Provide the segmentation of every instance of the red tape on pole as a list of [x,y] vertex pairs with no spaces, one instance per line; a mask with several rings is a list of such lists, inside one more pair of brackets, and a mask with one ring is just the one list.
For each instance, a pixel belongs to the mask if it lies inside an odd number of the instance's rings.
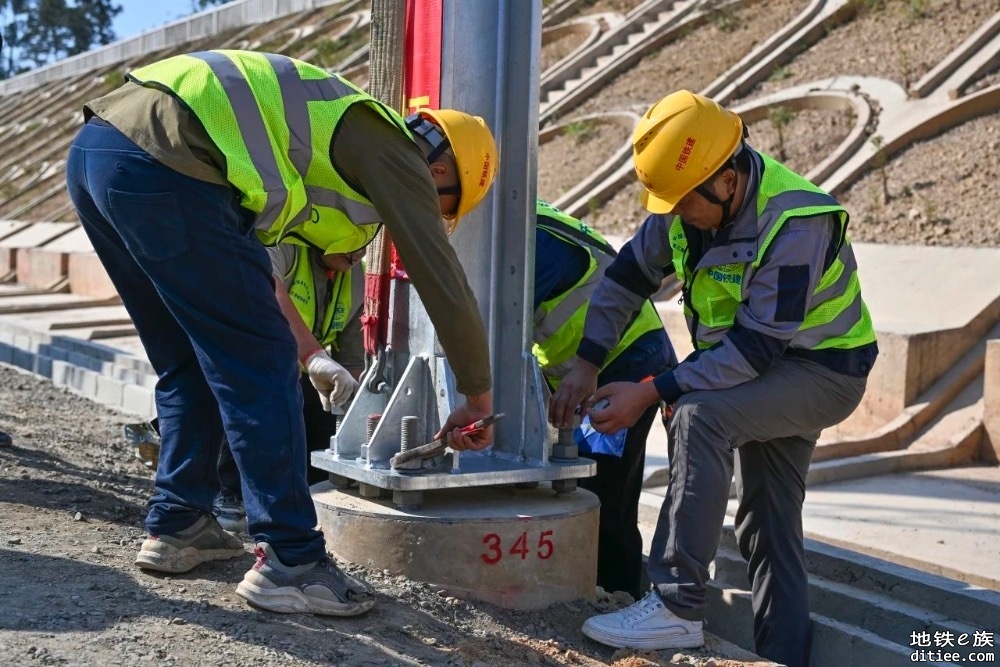
[[443,10],[443,0],[407,0],[405,21],[406,25],[403,90],[407,113],[411,113],[420,108],[439,108],[440,94]]

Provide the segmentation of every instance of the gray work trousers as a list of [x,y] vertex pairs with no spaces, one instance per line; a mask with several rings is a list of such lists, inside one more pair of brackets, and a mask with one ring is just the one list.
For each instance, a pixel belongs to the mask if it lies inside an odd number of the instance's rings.
[[760,377],[729,389],[691,392],[677,401],[670,424],[670,480],[651,545],[647,573],[667,607],[679,617],[690,620],[705,619],[707,570],[717,551],[735,467],[739,503],[736,534],[752,586],[756,651],[763,657],[793,667],[807,664],[809,645],[809,610],[807,574],[805,569],[801,511],[805,493],[805,479],[812,452],[821,430],[838,423],[853,413],[863,395],[867,379],[842,375],[803,358],[783,357]]

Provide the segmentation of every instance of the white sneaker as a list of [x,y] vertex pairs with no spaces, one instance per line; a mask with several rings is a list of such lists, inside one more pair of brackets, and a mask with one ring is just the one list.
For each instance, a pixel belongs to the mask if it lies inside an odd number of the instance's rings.
[[704,645],[703,621],[689,621],[678,617],[665,607],[656,591],[652,591],[639,601],[616,612],[590,617],[582,627],[582,632],[594,640],[613,647],[652,650],[681,648],[697,648]]

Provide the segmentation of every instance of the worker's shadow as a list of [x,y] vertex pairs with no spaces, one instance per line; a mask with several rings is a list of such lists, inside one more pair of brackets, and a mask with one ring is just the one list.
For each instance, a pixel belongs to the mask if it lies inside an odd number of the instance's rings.
[[[46,648],[50,654],[68,650],[60,640],[60,633],[96,633],[133,623],[143,625],[129,628],[130,635],[144,635],[152,627],[167,624],[193,627],[173,630],[179,641],[198,640],[199,664],[217,664],[233,661],[231,642],[201,641],[206,629],[226,636],[235,641],[272,649],[302,660],[336,664],[399,664],[400,656],[419,655],[424,664],[446,664],[454,651],[445,641],[436,647],[428,638],[450,636],[456,629],[419,608],[419,601],[400,600],[379,594],[377,607],[364,616],[353,618],[331,618],[302,614],[278,614],[246,607],[233,590],[253,561],[251,553],[241,559],[202,564],[190,574],[165,577],[131,573],[83,560],[25,552],[16,548],[0,548],[0,561],[3,565],[2,586],[4,603],[0,606],[0,630],[31,633],[31,642],[13,642],[4,654],[14,664],[28,663],[31,654],[16,655],[17,650]],[[493,637],[473,640],[483,646],[473,654],[498,656],[509,655],[502,645],[506,641]],[[177,588],[205,587],[207,602],[178,596]],[[236,609],[221,607],[211,601],[221,592],[211,581],[226,583],[223,596],[235,602]],[[97,664],[111,656],[90,655]],[[491,658],[479,658],[480,664],[493,665]]]
[[[3,450],[0,461],[13,463],[26,472],[25,476],[0,478],[0,499],[7,503],[73,513],[80,511],[83,520],[97,519],[125,526],[140,526],[145,513],[145,504],[152,488],[152,480],[118,473],[114,477],[76,466],[46,452],[16,447]],[[109,482],[118,494],[94,487],[103,482]]]

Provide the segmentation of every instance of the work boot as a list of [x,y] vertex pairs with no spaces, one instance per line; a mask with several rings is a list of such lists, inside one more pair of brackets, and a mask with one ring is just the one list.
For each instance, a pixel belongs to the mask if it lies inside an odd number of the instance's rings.
[[691,621],[680,618],[666,608],[656,591],[652,591],[639,601],[616,612],[591,617],[583,625],[582,632],[587,636],[603,644],[614,647],[653,650],[700,647],[704,645],[703,621]]
[[245,509],[241,498],[234,494],[222,492],[215,499],[213,503],[213,509],[219,524],[227,531],[238,534],[246,531],[247,522]]
[[202,562],[235,558],[243,555],[245,551],[242,541],[222,528],[213,516],[203,516],[191,526],[174,535],[151,535],[143,541],[135,562],[139,568],[173,574],[188,572]]
[[306,565],[290,566],[282,564],[269,544],[262,542],[256,545],[254,552],[258,560],[237,587],[236,592],[254,606],[279,613],[309,613],[334,616],[357,616],[370,610],[375,603],[370,586],[342,572],[329,557]]

